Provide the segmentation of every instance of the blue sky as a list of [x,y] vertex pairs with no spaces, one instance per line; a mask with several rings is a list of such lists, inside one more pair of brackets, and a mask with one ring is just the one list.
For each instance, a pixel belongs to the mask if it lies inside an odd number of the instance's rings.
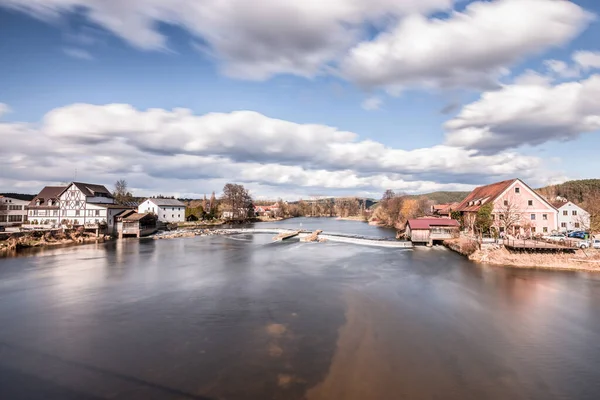
[[302,4],[262,0],[251,10],[240,0],[202,0],[107,2],[64,1],[0,0],[0,51],[4,54],[0,67],[0,129],[4,150],[0,152],[0,191],[38,192],[43,185],[78,179],[110,185],[124,177],[138,195],[163,194],[195,196],[220,190],[225,182],[234,181],[248,186],[256,197],[305,197],[311,195],[365,195],[377,197],[386,189],[414,193],[436,190],[463,190],[500,179],[521,177],[534,186],[565,180],[597,177],[600,119],[600,43],[600,5],[593,1],[531,0],[497,0],[486,2],[455,2],[451,0],[363,1],[333,0],[326,5],[310,0]]

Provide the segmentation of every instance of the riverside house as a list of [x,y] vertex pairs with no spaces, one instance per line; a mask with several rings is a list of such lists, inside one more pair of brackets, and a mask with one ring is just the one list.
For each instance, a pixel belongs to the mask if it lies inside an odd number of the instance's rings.
[[152,213],[157,215],[158,221],[166,223],[172,223],[185,222],[186,205],[180,201],[175,199],[159,198],[148,198],[138,206],[138,213]]
[[590,214],[585,210],[576,204],[563,198],[557,198],[552,204],[558,211],[558,230],[562,232],[577,230],[589,230],[590,226]]
[[0,226],[8,226],[19,225],[27,220],[27,206],[30,202],[26,200],[22,200],[10,197],[7,197],[0,195]]
[[73,182],[65,186],[46,186],[28,205],[28,227],[56,227],[60,225],[73,226],[82,226],[93,229],[105,228],[111,233],[114,229],[114,216],[123,211],[132,208],[127,206],[115,204],[115,200],[110,192],[105,186],[101,185],[78,182]]
[[515,236],[532,236],[546,234],[557,230],[557,210],[544,198],[519,179],[512,179],[476,188],[457,206],[456,211],[461,213],[466,230],[474,232],[476,214],[482,206],[491,203],[493,207],[492,215],[493,219],[492,229]]

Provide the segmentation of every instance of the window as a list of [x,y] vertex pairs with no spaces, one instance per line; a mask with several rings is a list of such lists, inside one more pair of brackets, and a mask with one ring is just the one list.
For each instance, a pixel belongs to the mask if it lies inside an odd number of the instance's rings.
[[533,206],[533,200],[528,200],[528,206]]
[[543,220],[548,220],[548,215],[547,214],[543,214],[543,216],[542,214]]
[[22,216],[20,215],[9,215],[8,218],[8,222],[21,222],[22,220]]
[[563,210],[563,215],[566,216],[568,215],[568,211],[567,210]]
[[535,220],[536,219],[536,215],[535,214],[531,214],[531,220]]
[[80,216],[80,210],[76,210],[75,213],[76,216]]
[[174,218],[174,214],[172,214],[172,218]]
[[10,210],[21,210],[23,209],[22,206],[18,205],[9,205],[8,208]]
[[508,206],[508,200],[504,200],[504,206]]
[[520,188],[519,187],[515,187],[515,194],[520,194]]
[[574,224],[575,228],[580,228],[580,223],[577,222]]
[[500,232],[504,232],[504,227],[500,227],[499,230]]
[[53,216],[58,216],[58,210],[54,210],[53,212]]
[[500,220],[504,220],[504,215],[501,214],[499,217]]
[[543,232],[546,233],[548,232],[548,228],[547,227],[543,227]]
[[180,214],[178,214],[178,218],[180,218]]
[[5,215],[0,215],[0,222],[7,222],[7,216]]
[[3,206],[0,206],[0,210],[7,210],[8,208],[9,207],[5,205],[1,205]]
[[573,210],[572,213],[573,216],[576,216],[577,214],[577,210]]
[[536,227],[532,227],[531,230],[532,233],[536,233]]
[[567,227],[567,223],[566,222],[562,222],[561,225],[562,228],[566,228]]
[[95,216],[99,216],[100,214],[100,210],[95,210]]

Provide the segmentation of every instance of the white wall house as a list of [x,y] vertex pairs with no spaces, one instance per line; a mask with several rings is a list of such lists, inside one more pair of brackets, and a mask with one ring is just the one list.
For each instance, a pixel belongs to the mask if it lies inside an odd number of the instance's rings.
[[29,222],[34,225],[66,225],[85,226],[106,225],[109,231],[113,231],[114,216],[124,210],[133,208],[115,204],[114,198],[108,189],[102,185],[90,184],[78,182],[73,182],[66,186],[60,187],[46,187],[29,203]]
[[21,224],[27,220],[27,206],[29,203],[29,201],[8,197],[0,196],[0,226],[9,226]]
[[553,204],[558,211],[558,231],[564,232],[574,230],[588,230],[590,226],[590,214],[582,208],[570,201],[558,201],[553,203]]
[[185,217],[186,205],[178,200],[174,199],[154,198],[147,199],[138,206],[138,213],[152,213],[157,215],[159,221],[167,223],[176,223],[185,221]]

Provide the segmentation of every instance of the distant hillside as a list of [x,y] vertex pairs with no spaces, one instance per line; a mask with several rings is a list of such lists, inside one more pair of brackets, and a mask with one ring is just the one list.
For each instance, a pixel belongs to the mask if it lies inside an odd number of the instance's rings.
[[586,203],[594,196],[598,195],[600,192],[600,179],[588,179],[584,180],[578,180],[568,181],[561,184],[553,185],[538,189],[536,189],[537,192],[550,199],[560,196],[579,204]]
[[440,192],[435,192],[418,195],[410,196],[417,198],[425,198],[437,204],[443,204],[456,202],[460,202],[471,192],[449,191],[438,191]]
[[3,196],[21,200],[30,201],[34,199],[36,195],[25,194],[13,193],[0,193],[0,196]]

